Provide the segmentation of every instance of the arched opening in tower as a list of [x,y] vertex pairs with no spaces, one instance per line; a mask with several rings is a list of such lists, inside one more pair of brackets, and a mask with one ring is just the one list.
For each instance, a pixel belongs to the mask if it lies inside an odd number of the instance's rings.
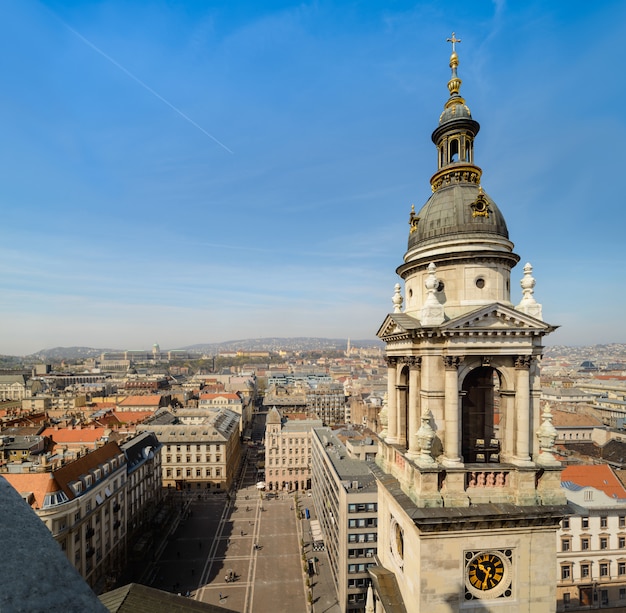
[[405,365],[400,372],[398,380],[398,384],[397,388],[398,392],[397,399],[399,409],[398,414],[399,419],[398,428],[399,437],[398,444],[404,446],[405,449],[408,449],[408,438],[407,433],[409,425],[409,367]]
[[487,366],[482,366],[471,371],[463,382],[462,421],[462,455],[465,462],[499,462],[500,446],[500,380],[497,370]]

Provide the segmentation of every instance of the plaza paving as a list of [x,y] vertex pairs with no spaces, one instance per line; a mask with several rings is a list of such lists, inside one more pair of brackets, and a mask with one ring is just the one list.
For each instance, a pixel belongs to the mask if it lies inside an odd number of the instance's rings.
[[[309,611],[300,550],[302,521],[298,519],[293,495],[279,494],[277,498],[264,499],[256,487],[256,449],[250,448],[243,464],[237,487],[229,494],[186,493],[187,499],[181,498],[182,519],[157,558],[147,570],[148,583],[157,588],[182,593],[201,601],[220,605],[228,609],[245,613],[264,612],[270,609],[281,611],[303,612]],[[235,581],[225,581],[230,571],[236,576]]]

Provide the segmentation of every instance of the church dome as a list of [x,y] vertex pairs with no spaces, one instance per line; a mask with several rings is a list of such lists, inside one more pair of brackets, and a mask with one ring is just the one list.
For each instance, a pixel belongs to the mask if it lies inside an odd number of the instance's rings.
[[416,216],[418,221],[409,237],[409,249],[419,245],[425,245],[430,242],[440,242],[446,235],[454,235],[458,238],[462,235],[482,234],[486,233],[500,236],[508,240],[508,231],[504,217],[494,201],[477,185],[469,183],[457,183],[442,187],[435,191]]
[[454,45],[460,41],[454,36],[448,41],[453,43],[453,51],[450,57],[451,78],[448,83],[449,96],[445,103],[437,126],[432,134],[432,140],[437,149],[437,170],[430,181],[433,194],[417,213],[412,209],[409,221],[410,230],[405,261],[420,260],[432,256],[432,246],[447,244],[462,252],[492,250],[510,252],[512,248],[504,216],[492,198],[485,193],[481,185],[482,170],[474,163],[474,142],[481,125],[473,119],[469,108],[460,92],[462,82],[457,73],[459,61]]

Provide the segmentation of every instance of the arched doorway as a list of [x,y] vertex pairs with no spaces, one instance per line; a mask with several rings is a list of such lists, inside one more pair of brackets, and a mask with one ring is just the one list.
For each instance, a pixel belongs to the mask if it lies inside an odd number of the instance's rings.
[[463,381],[462,420],[462,454],[465,462],[499,462],[500,442],[499,424],[500,420],[500,380],[498,372],[489,366],[481,366],[471,371]]

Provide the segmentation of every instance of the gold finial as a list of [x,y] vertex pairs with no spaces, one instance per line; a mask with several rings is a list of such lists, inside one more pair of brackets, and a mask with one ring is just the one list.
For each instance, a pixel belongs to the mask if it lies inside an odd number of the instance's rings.
[[457,39],[455,35],[455,32],[453,32],[452,35],[452,37],[447,39],[447,42],[450,42],[452,45],[452,52],[455,53],[455,44],[458,43],[462,42],[461,39]]
[[446,107],[453,104],[464,103],[464,101],[459,94],[462,81],[458,78],[457,71],[459,63],[458,56],[456,52],[456,44],[461,42],[461,39],[457,39],[455,32],[453,32],[451,37],[446,40],[452,44],[452,53],[450,57],[450,62],[449,64],[452,71],[451,79],[448,83],[448,87],[451,97],[446,104]]

